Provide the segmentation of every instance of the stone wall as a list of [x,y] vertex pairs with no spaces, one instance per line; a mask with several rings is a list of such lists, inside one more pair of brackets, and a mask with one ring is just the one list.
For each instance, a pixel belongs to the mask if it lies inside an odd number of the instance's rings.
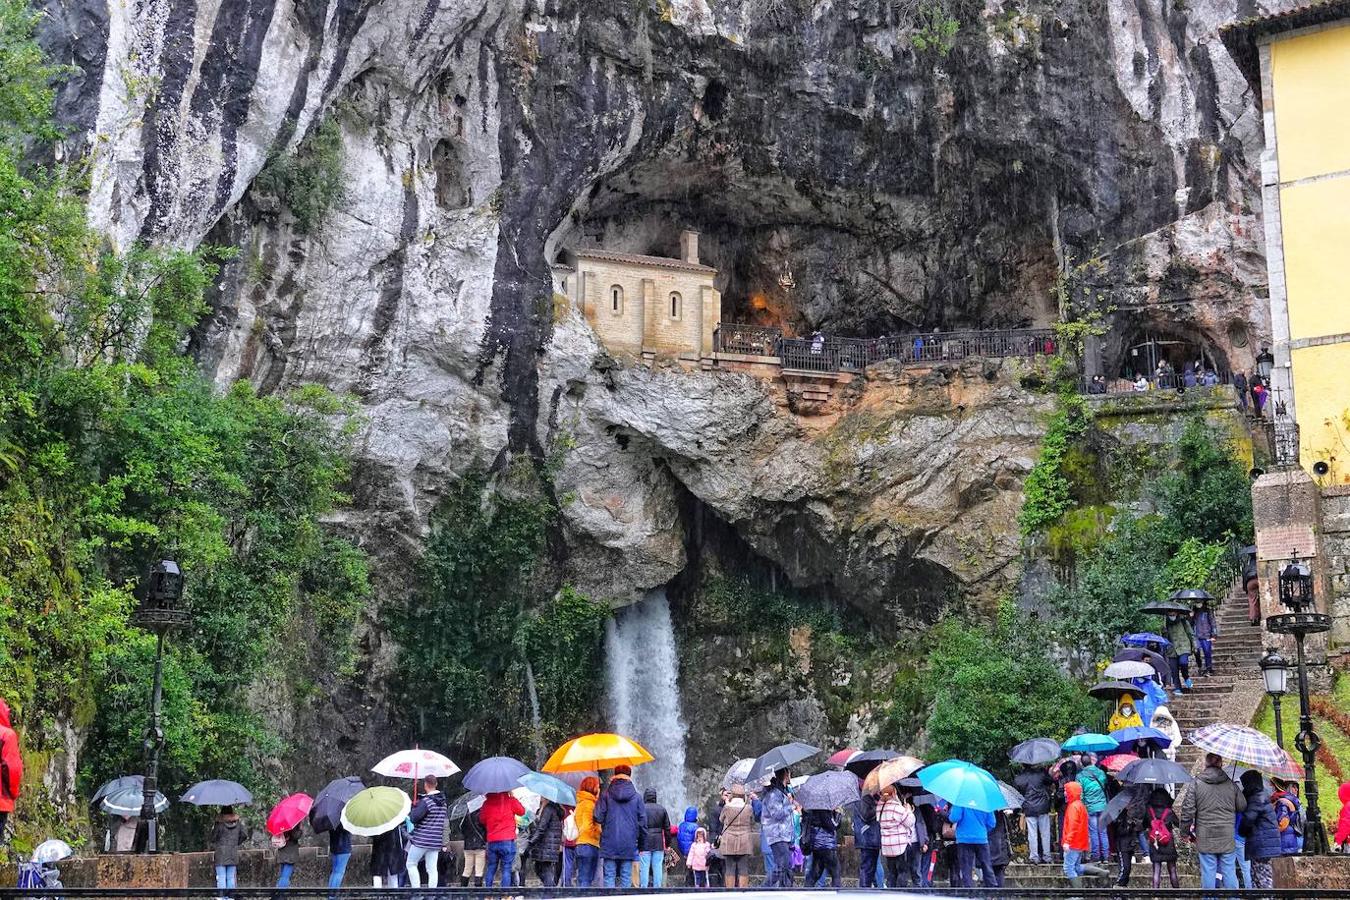
[[1328,594],[1327,611],[1333,616],[1332,647],[1350,645],[1350,486],[1339,485],[1321,489],[1321,515],[1322,541]]
[[[583,279],[583,312],[602,343],[610,350],[635,354],[643,350],[661,353],[698,353],[706,349],[711,352],[711,333],[719,314],[721,296],[712,288],[712,272],[587,258],[581,258],[578,263]],[[614,310],[612,291],[616,285],[623,291],[619,311]],[[671,295],[678,295],[677,315],[672,316]]]
[[1303,888],[1327,891],[1350,891],[1350,855],[1330,855],[1317,857],[1289,856],[1276,858],[1273,862],[1275,888],[1282,889],[1296,889]]
[[1252,454],[1252,440],[1246,418],[1238,405],[1235,389],[1227,384],[1213,387],[1188,389],[1183,393],[1159,390],[1135,394],[1086,395],[1098,426],[1125,444],[1163,446],[1175,444],[1182,434],[1192,413],[1202,414],[1209,425],[1229,437],[1244,458],[1250,461]]

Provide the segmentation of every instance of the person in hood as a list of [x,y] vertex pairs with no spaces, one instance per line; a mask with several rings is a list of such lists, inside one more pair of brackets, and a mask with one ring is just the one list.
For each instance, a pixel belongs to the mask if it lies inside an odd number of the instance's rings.
[[768,844],[772,856],[773,870],[765,886],[791,888],[793,884],[791,847],[795,836],[795,828],[793,804],[788,788],[790,773],[788,769],[781,769],[776,772],[760,799],[760,815],[763,840]]
[[1192,626],[1199,654],[1200,672],[1202,677],[1213,677],[1213,642],[1219,635],[1219,624],[1208,601],[1201,601],[1192,614]]
[[1178,748],[1181,742],[1181,735],[1179,727],[1169,708],[1165,705],[1160,705],[1153,713],[1150,722],[1151,727],[1167,735],[1170,740],[1169,746],[1163,749],[1162,755],[1170,761],[1175,762]]
[[859,888],[866,889],[878,887],[876,876],[881,847],[881,836],[877,813],[877,801],[869,792],[862,792],[860,800],[851,805],[852,830],[855,846],[859,853]]
[[1338,797],[1342,804],[1333,843],[1338,851],[1345,852],[1350,848],[1345,847],[1350,838],[1350,783],[1342,783],[1338,789]]
[[1109,844],[1105,830],[1101,825],[1101,815],[1105,810],[1108,803],[1106,774],[1096,763],[1096,755],[1088,754],[1086,759],[1087,765],[1077,774],[1077,781],[1082,787],[1082,800],[1087,810],[1090,841],[1089,861],[1098,862],[1106,862],[1109,856]]
[[1282,855],[1292,855],[1302,852],[1302,833],[1303,829],[1301,808],[1297,782],[1283,782],[1272,778],[1275,788],[1272,800],[1276,811],[1281,838]]
[[[665,858],[668,840],[674,830],[667,809],[658,803],[657,789],[647,788],[644,793],[645,825],[641,835],[639,849],[639,887],[661,889],[664,884]],[[697,817],[697,810],[690,808]]]
[[709,881],[708,874],[710,857],[713,849],[707,835],[707,831],[701,827],[696,827],[694,838],[685,854],[687,862],[688,870],[693,874],[693,887],[709,888]]
[[1064,784],[1064,793],[1066,801],[1061,837],[1061,845],[1063,852],[1063,871],[1072,886],[1076,888],[1082,886],[1082,877],[1085,872],[1082,861],[1090,849],[1090,840],[1087,809],[1082,800],[1083,786],[1075,780]]
[[631,766],[621,765],[615,768],[613,777],[595,807],[594,819],[602,828],[599,852],[603,867],[604,887],[632,887],[632,863],[639,858],[639,844],[646,825],[645,806],[631,780]]
[[12,726],[10,707],[4,700],[0,698],[0,839],[2,839],[10,816],[14,812],[16,802],[20,794],[23,772],[23,764],[18,733]]
[[1182,829],[1193,836],[1199,858],[1203,889],[1215,889],[1220,872],[1225,886],[1236,886],[1236,846],[1234,825],[1237,815],[1245,810],[1247,803],[1245,796],[1223,770],[1221,756],[1207,752],[1205,759],[1206,767],[1187,791],[1181,814]]
[[439,885],[437,864],[440,850],[444,844],[447,821],[447,804],[445,795],[437,789],[438,779],[433,775],[427,775],[422,781],[424,793],[410,812],[410,818],[414,825],[407,857],[406,868],[411,886],[417,888],[421,886],[419,864],[425,859],[427,874],[427,886],[433,888]]
[[[698,809],[694,806],[688,806],[684,812],[683,818],[676,831],[676,846],[680,855],[687,859],[689,851],[698,828]],[[693,873],[686,863],[686,886],[693,886]],[[720,818],[712,823],[715,828],[720,828]],[[710,835],[710,843],[716,843],[717,835]],[[720,815],[720,806],[725,804],[725,798],[719,806],[718,812]]]
[[1145,811],[1147,817],[1146,836],[1152,868],[1152,886],[1155,891],[1160,890],[1162,871],[1166,865],[1170,883],[1173,889],[1179,888],[1179,878],[1177,869],[1178,853],[1176,831],[1179,821],[1172,807],[1172,797],[1163,787],[1155,787],[1150,794]]
[[214,867],[217,890],[237,888],[237,870],[240,848],[250,839],[250,831],[234,811],[233,806],[223,806],[215,821],[210,838],[210,847],[214,855]]
[[802,825],[803,833],[802,841],[803,849],[811,853],[811,864],[806,882],[807,886],[816,886],[823,876],[828,873],[831,886],[836,890],[841,887],[841,870],[838,855],[838,830],[840,819],[837,813],[831,810],[808,810],[803,813]]
[[731,795],[720,815],[722,828],[719,849],[724,861],[724,886],[730,888],[749,888],[748,862],[753,849],[753,837],[752,832],[753,814],[751,806],[746,802],[744,785],[737,784],[732,786]]
[[538,812],[531,826],[525,849],[525,856],[534,861],[536,874],[544,888],[556,887],[558,881],[560,857],[562,852],[564,812],[560,804],[542,797]]
[[1166,615],[1165,635],[1170,643],[1167,651],[1167,657],[1172,668],[1174,686],[1181,692],[1188,692],[1191,688],[1189,669],[1191,657],[1195,652],[1195,637],[1189,614],[1173,612]]
[[581,781],[577,793],[577,803],[573,815],[578,834],[576,848],[577,877],[578,887],[589,888],[594,886],[599,865],[599,850],[601,835],[600,825],[594,821],[594,814],[600,791],[600,784],[597,776],[588,776]]
[[486,795],[483,805],[477,813],[484,828],[487,842],[485,886],[490,888],[493,884],[494,876],[500,870],[499,880],[501,888],[510,886],[517,853],[517,817],[526,815],[526,811],[518,799],[508,792],[495,792]]
[[1028,845],[1028,859],[1031,864],[1045,864],[1051,862],[1050,814],[1054,790],[1054,783],[1046,769],[1028,767],[1014,777],[1013,785],[1023,798],[1021,810],[1024,818]]
[[1275,886],[1271,860],[1281,855],[1280,837],[1276,813],[1260,772],[1249,770],[1243,774],[1240,780],[1243,795],[1246,800],[1246,808],[1243,812],[1239,831],[1245,839],[1245,856],[1251,863],[1251,873],[1248,887],[1271,889]]

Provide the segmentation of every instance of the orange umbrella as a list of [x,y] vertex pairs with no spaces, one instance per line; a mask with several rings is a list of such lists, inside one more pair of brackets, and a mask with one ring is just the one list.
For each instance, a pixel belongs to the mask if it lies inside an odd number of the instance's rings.
[[917,771],[925,766],[924,762],[916,757],[908,756],[901,756],[884,761],[867,775],[861,788],[865,793],[878,794],[883,787],[897,782],[912,775]]
[[617,734],[600,733],[586,735],[569,741],[556,750],[542,768],[542,772],[555,773],[611,769],[619,765],[634,766],[653,761],[653,755],[634,740]]

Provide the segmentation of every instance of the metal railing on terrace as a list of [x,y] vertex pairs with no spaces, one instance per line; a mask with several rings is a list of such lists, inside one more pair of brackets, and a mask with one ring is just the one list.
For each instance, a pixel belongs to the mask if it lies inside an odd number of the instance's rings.
[[1124,394],[1145,394],[1155,391],[1165,391],[1174,392],[1228,385],[1233,382],[1229,373],[1209,371],[1198,375],[1171,372],[1135,380],[1122,377],[1108,378],[1100,376],[1096,379],[1085,376],[1079,378],[1080,392],[1087,395]]
[[871,364],[890,359],[908,363],[957,361],[977,357],[997,358],[1053,355],[1058,349],[1052,329],[1040,328],[916,333],[867,339],[832,337],[819,334],[802,338],[785,337],[780,328],[722,323],[714,332],[715,352],[779,357],[784,369],[817,372],[861,371]]

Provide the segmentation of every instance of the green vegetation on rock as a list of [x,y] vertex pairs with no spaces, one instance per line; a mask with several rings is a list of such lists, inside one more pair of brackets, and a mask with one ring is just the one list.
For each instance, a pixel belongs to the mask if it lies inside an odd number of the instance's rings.
[[316,230],[332,207],[341,200],[344,190],[344,152],[341,126],[331,117],[323,120],[300,144],[292,156],[282,153],[270,159],[255,180],[255,188],[275,195],[294,214],[297,230],[303,234]]

